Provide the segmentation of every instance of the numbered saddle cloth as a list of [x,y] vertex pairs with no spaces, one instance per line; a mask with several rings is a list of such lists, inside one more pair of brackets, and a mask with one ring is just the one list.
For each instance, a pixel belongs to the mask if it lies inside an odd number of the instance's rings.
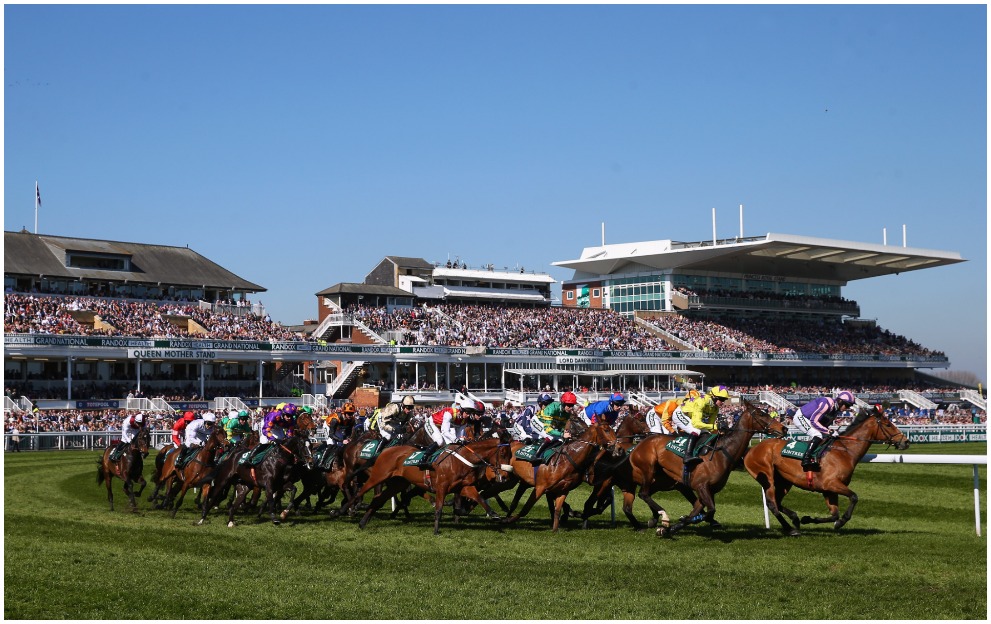
[[[797,440],[792,440],[782,448],[781,453],[782,457],[797,459],[802,460],[809,446],[809,442]],[[821,457],[823,453],[830,444],[821,444],[816,450],[814,454],[815,458]]]
[[130,443],[118,443],[111,452],[109,459],[111,461],[118,461],[127,449],[128,451],[130,447]]
[[359,453],[359,457],[366,460],[376,458],[381,449],[382,440],[371,440],[364,443]]
[[425,451],[421,450],[417,450],[404,461],[404,466],[418,466],[424,463],[432,463],[444,450],[443,448],[437,450],[430,455],[429,459],[424,460]]
[[250,463],[250,465],[255,466],[259,465],[272,450],[276,446],[273,444],[265,448],[253,453],[251,452],[245,453],[238,461],[238,465],[244,465]]
[[330,470],[332,463],[337,455],[338,447],[333,444],[326,443],[313,451],[313,464],[315,468],[324,471]]
[[539,464],[546,463],[558,447],[546,449],[538,458],[536,454],[541,445],[539,443],[527,445],[521,448],[516,452],[515,456],[519,459],[530,462],[534,464]]
[[[665,448],[674,453],[680,457],[684,458],[690,436],[684,435],[676,438],[667,444]],[[702,434],[699,443],[696,447],[696,455],[698,455],[698,451],[712,443],[719,435],[711,432],[710,434]]]

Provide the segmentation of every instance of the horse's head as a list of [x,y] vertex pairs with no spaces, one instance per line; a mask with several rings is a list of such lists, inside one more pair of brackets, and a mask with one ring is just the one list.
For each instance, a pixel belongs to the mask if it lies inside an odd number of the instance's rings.
[[608,423],[602,420],[584,430],[579,439],[600,447],[606,447],[616,442],[617,438],[616,434]]
[[301,412],[296,419],[296,428],[299,434],[304,437],[309,437],[314,431],[315,433],[317,427],[315,422],[310,414],[306,412]]
[[297,462],[304,464],[307,469],[312,468],[312,453],[309,441],[306,437],[298,436],[293,436],[288,447]]
[[632,411],[621,418],[624,418],[616,430],[617,437],[627,437],[646,436],[650,431],[643,413]]
[[867,416],[873,418],[876,423],[876,428],[877,432],[874,434],[878,441],[892,445],[899,450],[904,450],[908,448],[909,444],[909,439],[882,411],[877,410]]
[[744,400],[745,408],[739,419],[740,426],[752,429],[769,437],[780,438],[786,437],[788,432],[786,427],[780,422],[772,417],[762,409],[746,400]]
[[566,427],[567,432],[574,438],[580,438],[589,428],[582,418],[573,415],[567,422]]
[[136,436],[134,440],[138,450],[140,451],[142,458],[147,457],[151,447],[151,434],[149,429],[143,426]]

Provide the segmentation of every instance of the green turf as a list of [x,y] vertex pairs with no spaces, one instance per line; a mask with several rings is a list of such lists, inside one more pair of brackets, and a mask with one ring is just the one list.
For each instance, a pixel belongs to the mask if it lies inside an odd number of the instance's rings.
[[[118,481],[114,482],[117,511],[109,513],[104,488],[96,485],[96,452],[6,453],[4,471],[4,618],[9,619],[968,619],[987,619],[987,538],[975,535],[972,467],[951,465],[865,464],[858,467],[851,486],[861,498],[852,521],[838,532],[827,525],[807,527],[800,538],[784,537],[775,525],[764,529],[759,486],[744,472],[735,472],[716,500],[723,531],[691,526],[671,541],[629,530],[619,509],[616,528],[610,526],[609,512],[596,518],[590,531],[570,527],[551,534],[544,504],[514,526],[501,526],[475,513],[455,525],[445,513],[439,537],[432,534],[433,515],[423,500],[414,501],[414,518],[406,523],[380,514],[362,531],[354,519],[307,515],[278,527],[246,517],[233,530],[216,514],[205,526],[196,526],[191,496],[174,520],[141,499],[139,514],[129,513]],[[795,490],[785,502],[801,514],[823,515],[821,496]],[[914,446],[918,453],[987,454],[984,443]],[[673,493],[655,496],[675,518],[688,512],[688,503]],[[980,469],[982,510],[987,508],[986,470]],[[568,498],[579,506],[589,491],[584,486]],[[638,501],[635,511],[646,521],[647,507]]]

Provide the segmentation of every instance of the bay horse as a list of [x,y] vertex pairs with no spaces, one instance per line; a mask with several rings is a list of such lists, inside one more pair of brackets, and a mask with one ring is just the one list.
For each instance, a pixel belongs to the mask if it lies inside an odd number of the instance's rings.
[[[246,465],[235,463],[232,472],[224,477],[224,482],[215,481],[214,491],[209,500],[203,505],[203,514],[199,523],[202,524],[210,508],[214,506],[225,489],[235,484],[237,493],[228,511],[228,527],[235,527],[234,515],[247,496],[248,492],[256,488],[264,489],[266,496],[264,510],[268,510],[271,521],[276,525],[280,524],[280,519],[276,517],[276,504],[283,490],[292,485],[291,479],[297,467],[301,470],[311,463],[312,456],[305,436],[294,436],[285,441],[276,443],[258,466]],[[291,498],[290,504],[282,513],[283,520],[293,508]]]
[[171,443],[169,443],[160,449],[155,458],[155,468],[151,479],[155,486],[148,499],[149,502],[154,502],[160,498],[163,500],[155,507],[160,509],[164,507],[167,497],[166,495],[171,487],[175,468],[174,464],[180,449],[176,447]]
[[[109,459],[114,447],[109,446],[97,461],[97,484],[106,483],[110,511],[114,511],[114,498],[112,488],[112,478],[116,477],[123,481],[123,490],[128,497],[131,510],[136,511],[136,496],[140,496],[146,484],[143,474],[143,458],[147,456],[149,452],[151,438],[149,429],[142,427],[132,441],[128,443],[117,461]],[[141,485],[136,493],[134,488],[135,481]]]
[[[368,430],[350,441],[341,452],[343,475],[328,475],[328,479],[332,478],[341,482],[340,489],[344,495],[340,509],[331,511],[332,516],[350,513],[362,507],[358,493],[368,478],[368,472],[385,449],[399,446],[410,445],[421,447],[429,446],[432,441],[421,424],[415,425],[413,419],[409,419],[390,441],[385,440],[377,430]],[[360,454],[365,444],[377,440],[384,446],[378,455],[369,459],[362,458]]]
[[[856,466],[873,443],[884,443],[902,451],[909,446],[908,439],[880,409],[860,414],[822,454],[819,472],[804,472],[800,460],[782,457],[781,450],[787,442],[782,440],[765,440],[750,451],[744,460],[744,466],[763,488],[767,506],[779,521],[784,532],[791,536],[800,536],[800,524],[833,523],[835,529],[839,529],[851,519],[858,500],[857,494],[848,487]],[[783,506],[782,500],[793,486],[822,493],[830,513],[829,517],[817,518],[804,516],[800,519],[795,512]],[[851,502],[841,518],[839,514],[838,498],[841,494]],[[793,526],[787,522],[784,515],[791,519]]]
[[501,519],[478,493],[478,487],[483,487],[490,481],[500,482],[505,479],[509,469],[511,435],[503,429],[497,437],[486,437],[480,440],[463,444],[450,444],[444,447],[429,469],[404,465],[405,461],[417,448],[409,445],[391,446],[382,452],[370,470],[368,479],[357,494],[359,500],[368,492],[380,484],[384,486],[381,492],[374,497],[359,525],[363,529],[374,513],[389,499],[412,485],[434,494],[434,535],[441,533],[439,527],[446,495],[451,493],[465,497],[481,505],[490,518]]
[[593,491],[586,501],[581,515],[584,527],[588,529],[590,516],[601,514],[612,502],[611,490],[612,480],[611,474],[618,464],[627,461],[629,451],[646,437],[652,434],[646,421],[645,414],[639,412],[631,411],[621,415],[615,426],[617,439],[611,457],[604,456],[595,463],[589,473],[588,482],[593,486]]
[[556,450],[545,465],[538,467],[514,458],[513,468],[521,467],[521,463],[526,464],[525,468],[517,473],[521,480],[534,488],[523,507],[518,514],[507,517],[503,522],[511,523],[526,515],[540,497],[547,493],[549,503],[553,500],[552,529],[555,533],[559,528],[562,510],[569,492],[580,485],[586,479],[586,473],[595,461],[606,452],[606,447],[616,442],[616,434],[606,421],[602,420],[587,428],[576,438],[570,440]]
[[[713,450],[702,457],[702,461],[689,472],[686,481],[683,458],[665,446],[677,436],[659,435],[649,436],[631,452],[628,463],[620,465],[614,472],[612,484],[618,486],[623,493],[623,510],[634,529],[641,530],[643,526],[632,513],[633,502],[638,489],[640,498],[650,507],[652,514],[650,526],[654,526],[660,518],[661,524],[657,531],[658,536],[671,536],[687,525],[705,521],[714,528],[722,527],[715,519],[715,496],[726,484],[732,471],[749,448],[752,437],[757,433],[769,436],[784,437],[788,430],[779,422],[755,405],[744,400],[744,410],[734,425],[716,439]],[[693,506],[692,511],[669,528],[667,513],[652,497],[652,493],[673,489],[679,491]]]
[[[227,436],[223,427],[215,425],[203,446],[198,449],[185,465],[174,469],[173,478],[178,482],[173,487],[166,490],[166,507],[169,500],[175,499],[171,511],[171,518],[175,517],[188,489],[192,487],[206,487],[212,479],[216,466],[216,461],[223,452],[227,443]],[[170,489],[178,489],[176,497]],[[210,498],[202,496],[202,491],[199,495],[203,498]]]

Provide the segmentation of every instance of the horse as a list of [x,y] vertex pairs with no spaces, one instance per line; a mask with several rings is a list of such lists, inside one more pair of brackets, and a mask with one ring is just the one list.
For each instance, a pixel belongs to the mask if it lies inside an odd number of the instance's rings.
[[[606,421],[601,421],[584,430],[580,436],[567,442],[557,449],[545,465],[538,468],[525,461],[526,467],[517,473],[521,480],[534,488],[520,512],[505,519],[504,523],[512,523],[528,513],[538,499],[546,493],[549,502],[553,501],[552,529],[555,533],[560,526],[561,514],[568,493],[582,483],[588,470],[597,459],[606,452],[605,447],[616,442],[616,434]],[[512,464],[514,468],[521,467],[518,460]]]
[[615,444],[612,459],[604,457],[594,464],[589,473],[588,481],[593,487],[593,491],[585,502],[582,516],[585,529],[589,526],[588,517],[602,513],[608,507],[612,500],[611,491],[611,474],[619,462],[626,461],[629,451],[642,440],[652,433],[646,423],[645,414],[632,411],[621,415],[615,426],[617,440]]
[[[340,489],[345,495],[340,508],[331,512],[332,516],[350,513],[359,507],[361,498],[357,494],[368,477],[368,472],[377,460],[378,455],[369,459],[362,458],[360,454],[365,444],[379,439],[386,448],[411,444],[420,447],[429,446],[432,441],[421,425],[415,425],[411,418],[393,437],[391,441],[386,441],[377,430],[367,430],[356,438],[352,438],[349,444],[345,446],[341,453],[343,469],[343,474],[338,478],[341,482]],[[328,480],[332,475],[328,474]],[[336,481],[338,476],[334,475]]]
[[[744,410],[735,424],[717,439],[711,452],[705,455],[702,461],[686,475],[683,459],[665,446],[677,436],[659,435],[650,436],[637,446],[630,455],[628,463],[622,464],[614,471],[612,484],[618,486],[623,493],[623,510],[634,529],[642,530],[643,526],[631,512],[638,487],[640,497],[652,510],[651,527],[660,519],[661,525],[657,530],[658,536],[671,536],[688,524],[704,521],[714,528],[722,527],[714,518],[716,509],[714,497],[726,484],[730,474],[749,447],[752,437],[757,433],[770,436],[785,436],[788,430],[782,424],[748,401],[744,401]],[[655,491],[678,490],[693,506],[691,513],[669,528],[667,513],[651,496]]]
[[[229,474],[217,475],[224,480],[217,479],[210,498],[203,506],[203,511],[199,524],[203,523],[209,510],[216,505],[224,491],[232,485],[236,485],[237,494],[228,511],[228,527],[235,527],[234,514],[244,501],[249,491],[257,487],[265,490],[266,496],[265,506],[274,525],[278,525],[280,521],[275,514],[276,502],[285,488],[292,485],[291,478],[296,467],[304,468],[309,466],[312,458],[306,438],[302,436],[292,436],[288,440],[276,443],[258,466],[234,463],[233,468]],[[282,520],[293,510],[291,498],[290,504],[282,513]]]
[[152,481],[155,485],[153,490],[148,499],[149,502],[154,502],[160,498],[159,493],[162,492],[161,497],[162,501],[156,507],[160,509],[164,507],[167,499],[167,493],[171,487],[175,470],[174,462],[179,453],[179,448],[175,447],[171,442],[160,449],[155,458],[155,468],[152,477]]
[[[146,484],[143,474],[143,458],[148,455],[150,447],[150,431],[143,426],[132,441],[128,443],[120,456],[117,460],[111,460],[112,447],[108,447],[97,461],[97,484],[106,483],[110,511],[114,511],[114,498],[112,488],[112,478],[116,476],[123,481],[124,492],[128,495],[131,511],[137,511],[135,496],[140,496]],[[140,485],[138,491],[134,493],[134,484],[136,480]]]
[[384,485],[382,492],[374,497],[360,523],[359,528],[364,528],[371,517],[388,499],[405,489],[409,484],[434,494],[434,534],[440,534],[439,525],[446,495],[452,493],[465,497],[481,505],[490,519],[501,519],[480,495],[476,486],[484,486],[487,481],[500,482],[506,478],[511,454],[509,432],[501,430],[498,437],[487,437],[475,442],[447,445],[427,469],[414,466],[405,466],[404,462],[417,448],[407,445],[393,446],[384,450],[370,470],[368,479],[357,494],[359,500],[368,492],[380,484]]
[[[745,469],[761,484],[767,506],[782,525],[783,532],[791,536],[800,536],[800,524],[833,523],[835,529],[839,529],[851,519],[858,500],[857,494],[848,487],[857,464],[864,456],[872,443],[885,443],[901,451],[909,447],[908,438],[880,410],[860,414],[836,440],[829,445],[822,456],[818,473],[802,471],[801,460],[782,457],[781,450],[787,442],[780,440],[765,440],[750,451],[744,460]],[[782,505],[782,500],[792,486],[822,493],[830,513],[829,517],[815,518],[804,515],[800,520],[796,513]],[[841,494],[851,501],[844,515],[839,516],[838,498]],[[793,526],[785,520],[783,513],[792,520]]]
[[215,426],[203,446],[196,450],[193,456],[184,466],[175,468],[174,476],[178,481],[178,497],[174,496],[171,491],[167,490],[166,500],[175,499],[171,512],[171,517],[174,518],[184,498],[186,491],[191,487],[199,487],[209,483],[215,471],[217,458],[221,455],[227,442],[226,432],[223,427]]

